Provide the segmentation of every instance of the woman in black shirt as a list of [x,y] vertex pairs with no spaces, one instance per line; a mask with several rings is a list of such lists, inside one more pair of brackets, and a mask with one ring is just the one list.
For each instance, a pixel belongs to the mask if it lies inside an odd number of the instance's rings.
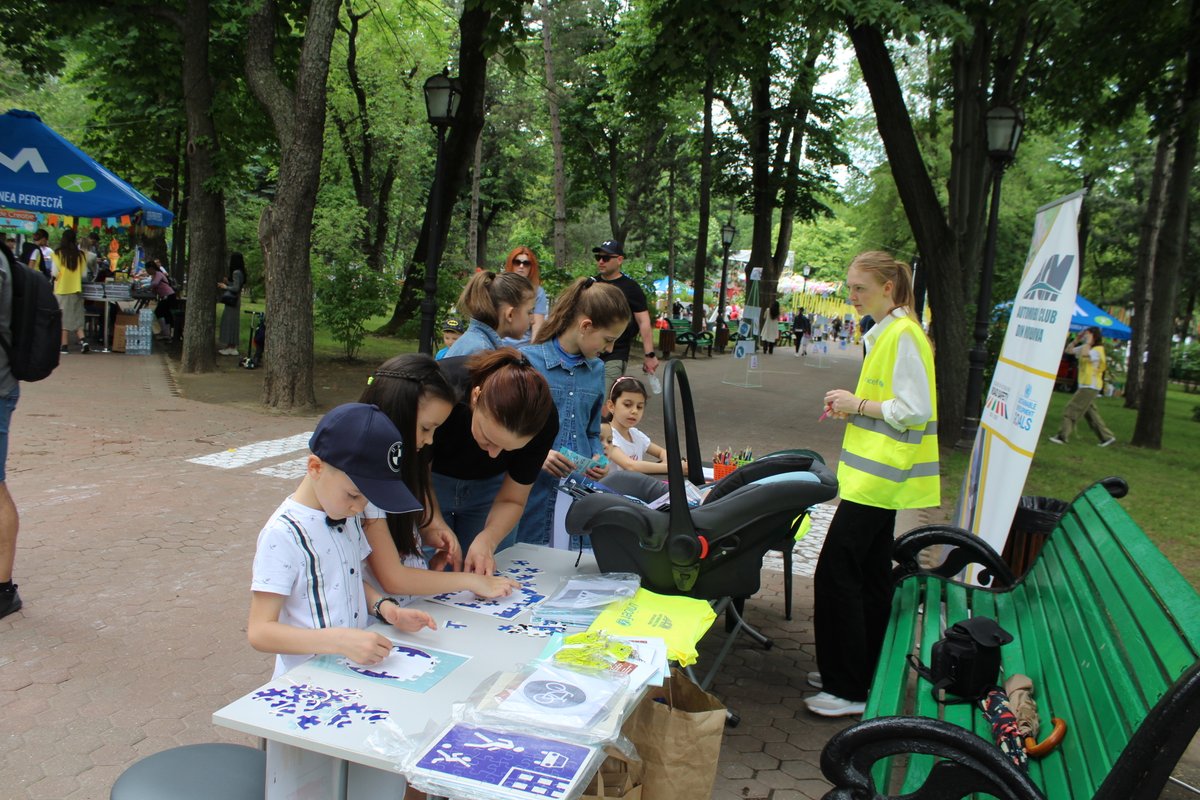
[[433,443],[432,480],[439,507],[428,527],[449,529],[457,536],[465,555],[464,570],[490,575],[494,570],[494,553],[516,540],[510,535],[522,515],[529,492],[558,434],[558,416],[545,378],[514,348],[502,348],[465,357],[444,359],[438,363],[452,385],[459,390],[461,398],[443,424],[436,430]]

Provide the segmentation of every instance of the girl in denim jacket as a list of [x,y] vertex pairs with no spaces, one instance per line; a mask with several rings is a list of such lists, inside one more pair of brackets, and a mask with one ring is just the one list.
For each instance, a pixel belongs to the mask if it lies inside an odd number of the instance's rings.
[[[569,450],[586,457],[597,458],[605,452],[599,436],[604,397],[604,366],[599,354],[609,352],[628,324],[631,314],[627,300],[621,290],[589,278],[579,278],[557,298],[552,311],[539,331],[534,343],[520,348],[534,367],[546,377],[559,415],[558,436],[531,491],[517,531],[517,541],[541,545],[551,544],[554,525],[557,484],[574,469],[573,462],[560,451]],[[588,477],[601,478],[608,471],[605,467],[588,470]]]
[[528,279],[516,273],[495,273],[488,271],[479,271],[469,280],[457,302],[457,311],[470,317],[470,323],[466,331],[446,352],[445,358],[471,355],[477,352],[496,349],[503,346],[502,340],[507,337],[520,337],[530,326],[534,309],[535,291]]

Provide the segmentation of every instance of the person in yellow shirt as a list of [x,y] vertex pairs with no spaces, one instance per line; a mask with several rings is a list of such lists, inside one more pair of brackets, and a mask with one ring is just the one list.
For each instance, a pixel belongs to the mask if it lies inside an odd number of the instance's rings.
[[1067,443],[1080,417],[1084,417],[1098,438],[1100,447],[1107,447],[1116,442],[1115,436],[1106,425],[1096,408],[1095,401],[1103,387],[1103,381],[1107,363],[1101,332],[1097,326],[1085,328],[1066,348],[1065,352],[1076,355],[1078,365],[1078,384],[1076,392],[1064,410],[1059,432],[1049,438],[1050,442],[1061,445]]
[[806,707],[815,714],[832,717],[862,714],[883,641],[891,606],[891,555],[897,509],[938,507],[940,499],[935,373],[931,345],[913,310],[912,272],[909,266],[882,252],[864,252],[853,260],[846,274],[850,300],[860,318],[868,314],[879,322],[863,337],[867,352],[855,391],[832,389],[825,396],[825,417],[847,421],[838,470],[840,501],[822,547],[814,577],[814,629],[819,671],[808,675],[808,682],[822,692],[805,699]]
[[85,312],[82,291],[82,284],[86,261],[86,256],[78,246],[75,229],[67,228],[63,233],[58,248],[53,252],[52,269],[52,277],[54,281],[54,291],[62,311],[62,328],[61,353],[68,353],[68,342],[69,332],[74,330],[81,354],[90,352],[90,348],[84,337]]

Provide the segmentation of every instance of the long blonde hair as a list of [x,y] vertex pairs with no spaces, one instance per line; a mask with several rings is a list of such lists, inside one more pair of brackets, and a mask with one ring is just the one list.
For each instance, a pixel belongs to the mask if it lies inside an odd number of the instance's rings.
[[558,296],[551,312],[538,332],[535,343],[542,343],[552,340],[567,331],[578,317],[587,317],[597,328],[605,328],[618,323],[628,323],[631,313],[628,301],[620,289],[590,277],[578,279]]

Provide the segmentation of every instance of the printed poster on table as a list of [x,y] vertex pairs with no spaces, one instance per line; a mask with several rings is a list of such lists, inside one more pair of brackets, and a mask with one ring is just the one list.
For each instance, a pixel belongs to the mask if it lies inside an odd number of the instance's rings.
[[1044,423],[1073,310],[1079,274],[1077,220],[1084,192],[1077,192],[1038,209],[1032,244],[1012,307],[1005,338],[984,406],[953,523],[983,537],[998,553],[1003,549]]
[[430,783],[453,796],[464,794],[476,796],[484,789],[489,795],[524,800],[528,798],[562,798],[576,791],[589,776],[588,772],[599,751],[595,748],[543,737],[460,724],[448,727],[418,759],[412,774],[415,784],[421,788]]
[[392,652],[379,663],[369,666],[358,664],[345,657],[330,655],[321,656],[313,660],[314,665],[335,673],[362,678],[391,685],[413,692],[424,693],[469,660],[468,656],[403,641],[393,641]]

